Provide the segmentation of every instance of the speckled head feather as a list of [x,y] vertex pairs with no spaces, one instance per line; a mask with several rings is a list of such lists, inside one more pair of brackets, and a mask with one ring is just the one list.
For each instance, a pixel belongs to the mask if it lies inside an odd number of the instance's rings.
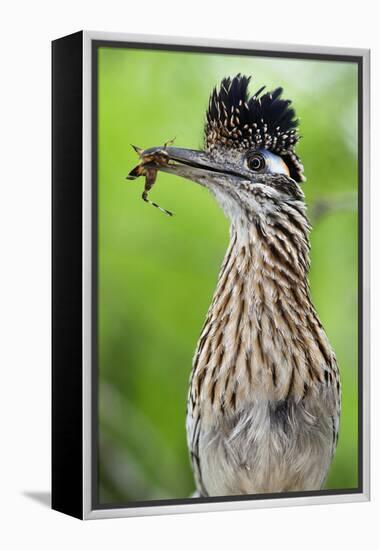
[[249,77],[238,74],[233,78],[224,78],[219,87],[214,89],[210,97],[206,118],[205,133],[205,148],[209,152],[220,146],[232,147],[239,150],[265,148],[281,156],[287,165],[291,176],[297,182],[305,181],[302,164],[294,149],[299,139],[299,135],[297,131],[298,121],[294,109],[290,106],[292,101],[281,99],[282,88],[277,88],[273,91],[262,94],[265,87],[260,88],[251,98],[248,93]]

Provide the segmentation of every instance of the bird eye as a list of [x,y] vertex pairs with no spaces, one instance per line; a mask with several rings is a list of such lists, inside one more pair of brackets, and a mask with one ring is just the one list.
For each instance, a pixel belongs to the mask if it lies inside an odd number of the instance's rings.
[[259,154],[255,154],[248,159],[248,165],[250,169],[254,171],[258,171],[262,170],[265,166],[265,160],[263,156]]

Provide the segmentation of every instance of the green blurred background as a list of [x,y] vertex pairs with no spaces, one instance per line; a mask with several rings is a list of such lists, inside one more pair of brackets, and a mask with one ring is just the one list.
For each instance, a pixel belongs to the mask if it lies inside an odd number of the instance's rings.
[[303,187],[313,225],[310,280],[313,299],[338,358],[341,371],[343,395],[340,439],[326,488],[356,488],[358,451],[357,428],[357,270],[357,66],[347,63],[108,48],[99,48],[98,158],[99,282],[98,292],[99,326],[99,495],[101,503],[188,497],[195,488],[187,454],[185,427],[185,405],[192,358],[201,327],[214,290],[219,267],[228,243],[228,222],[207,191],[193,183],[161,173],[150,197],[176,214],[171,219],[141,200],[144,180],[126,181],[125,176],[139,161],[130,143],[144,148],[162,144],[175,136],[175,146],[201,148],[206,105],[211,89],[222,77],[240,72],[252,76],[251,93],[264,84],[270,89],[284,86],[284,96],[293,100],[300,122],[301,141],[297,149],[304,163],[307,180]]

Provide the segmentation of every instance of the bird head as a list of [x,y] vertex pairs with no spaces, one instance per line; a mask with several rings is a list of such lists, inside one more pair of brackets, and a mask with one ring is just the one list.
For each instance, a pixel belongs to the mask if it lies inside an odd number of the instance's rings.
[[[282,203],[304,200],[299,183],[304,181],[302,164],[294,149],[299,139],[297,130],[298,122],[290,101],[282,99],[282,87],[270,92],[263,93],[264,87],[256,91],[254,95],[250,96],[248,90],[250,78],[239,74],[233,78],[226,78],[212,91],[206,115],[204,150],[194,150],[175,147],[154,147],[143,151],[142,157],[152,159],[151,166],[158,170],[180,176],[198,183],[207,188],[213,193],[231,220],[267,215],[271,211],[277,211]],[[163,153],[165,161],[154,164],[154,156]]]

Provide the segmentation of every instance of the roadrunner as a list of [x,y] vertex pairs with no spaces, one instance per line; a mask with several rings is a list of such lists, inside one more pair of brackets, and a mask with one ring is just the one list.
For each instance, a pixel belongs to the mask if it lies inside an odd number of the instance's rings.
[[266,94],[261,87],[252,97],[248,92],[250,78],[238,75],[232,79],[226,78],[212,91],[206,116],[204,152],[172,147],[155,147],[142,152],[142,167],[181,176],[205,186],[214,196],[230,221],[230,243],[221,267],[215,292],[199,340],[193,363],[187,406],[187,436],[198,496],[215,496],[317,490],[323,486],[335,449],[338,435],[340,408],[340,388],[338,368],[335,356],[311,300],[308,281],[309,261],[309,227],[303,193],[299,184],[304,180],[303,167],[295,150],[299,137],[297,130],[298,122],[290,101],[282,99],[282,88]]

